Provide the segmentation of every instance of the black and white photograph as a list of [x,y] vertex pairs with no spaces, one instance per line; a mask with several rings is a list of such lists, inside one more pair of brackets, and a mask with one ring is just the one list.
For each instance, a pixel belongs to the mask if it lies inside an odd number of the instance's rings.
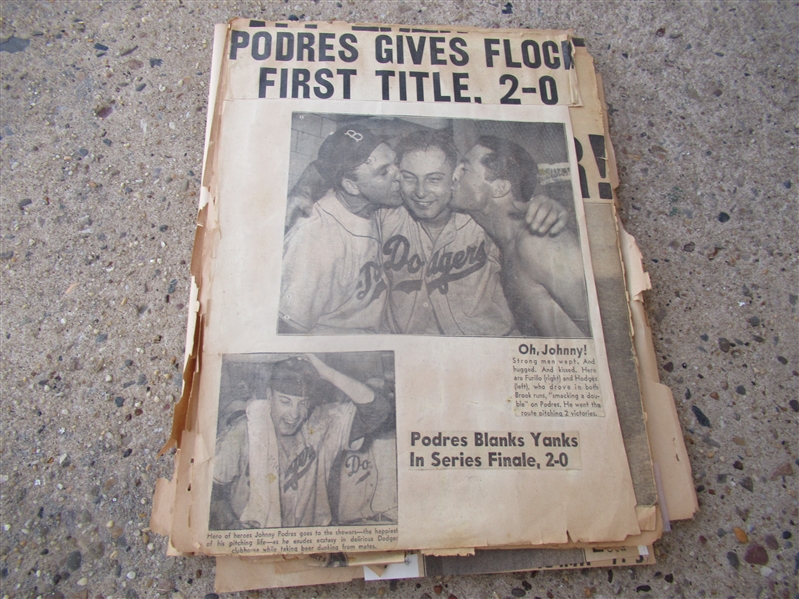
[[278,335],[387,334],[484,337],[589,338],[591,331],[585,275],[569,161],[566,130],[562,123],[512,122],[450,118],[293,113],[292,136],[278,322]]
[[209,526],[209,530],[221,530],[397,524],[397,483],[394,355],[392,351],[291,354],[263,354],[225,355],[222,365]]

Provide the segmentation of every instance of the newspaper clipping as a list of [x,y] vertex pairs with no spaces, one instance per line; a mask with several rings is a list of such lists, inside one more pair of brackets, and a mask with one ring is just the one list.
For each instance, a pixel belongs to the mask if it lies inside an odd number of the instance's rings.
[[[301,554],[604,542],[642,533],[615,399],[596,285],[585,214],[583,177],[568,108],[581,103],[568,33],[432,30],[377,26],[278,24],[237,19],[217,32],[216,75],[195,261],[197,325],[189,331],[196,362],[178,463],[172,542],[177,550],[217,554]],[[623,310],[611,326],[629,332],[629,316]]]

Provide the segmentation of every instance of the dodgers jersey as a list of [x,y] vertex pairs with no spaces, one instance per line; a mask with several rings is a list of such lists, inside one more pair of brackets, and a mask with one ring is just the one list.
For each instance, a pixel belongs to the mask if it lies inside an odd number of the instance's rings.
[[365,218],[352,214],[331,190],[315,204],[310,217],[299,220],[285,235],[279,318],[298,331],[314,334],[379,333],[386,294],[386,285],[381,274],[378,254],[380,245],[376,222],[373,217]]
[[[332,516],[328,498],[328,483],[333,466],[339,454],[349,447],[349,436],[357,407],[350,401],[340,403],[330,403],[317,406],[296,434],[301,441],[288,458],[289,466],[279,473],[281,526],[285,527],[306,526],[325,526],[331,524]],[[249,443],[246,418],[238,418],[222,435],[217,442],[214,470],[214,481],[223,484],[235,482],[231,501],[231,508],[236,517],[240,517],[250,492],[249,469]]]
[[403,208],[380,210],[381,257],[384,276],[390,288],[385,325],[392,333],[462,336],[502,336],[513,332],[514,321],[501,286],[499,249],[474,220],[466,214],[454,213],[434,241],[424,228]]

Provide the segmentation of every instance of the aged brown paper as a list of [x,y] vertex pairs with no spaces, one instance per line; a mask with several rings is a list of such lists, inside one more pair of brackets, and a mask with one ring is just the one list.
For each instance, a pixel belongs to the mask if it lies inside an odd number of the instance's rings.
[[[578,80],[579,50],[569,57],[572,68],[549,74],[559,92],[558,104],[543,105],[538,99],[500,107],[495,70],[468,68],[470,89],[484,90],[480,103],[399,102],[398,75],[379,75],[370,85],[350,74],[349,101],[338,87],[331,99],[303,99],[302,73],[293,99],[294,71],[286,75],[286,99],[280,99],[280,69],[303,68],[297,61],[267,67],[265,33],[272,33],[272,43],[289,29],[236,21],[225,29],[224,58],[214,58],[220,73],[206,160],[203,197],[193,271],[198,290],[191,348],[187,344],[186,388],[172,438],[180,445],[175,476],[172,542],[179,551],[211,553],[314,553],[318,551],[439,548],[443,551],[498,546],[620,542],[657,527],[653,519],[657,500],[637,387],[626,388],[625,414],[616,408],[621,387],[612,372],[635,366],[627,332],[614,342],[605,335],[614,321],[629,331],[630,316],[625,309],[610,322],[596,299],[604,279],[620,280],[617,255],[613,256],[616,217],[610,205],[609,255],[597,262],[595,235],[587,224],[600,221],[582,201],[579,159],[568,140],[606,131],[601,117],[591,116],[597,129],[578,124],[579,103],[591,103],[597,92]],[[515,334],[515,339],[479,336],[350,335],[277,335],[277,315],[283,307],[280,297],[284,231],[290,180],[306,165],[291,151],[308,120],[342,122],[347,114],[401,137],[403,128],[451,129],[461,153],[484,132],[526,131],[556,136],[544,146],[564,160],[545,170],[561,188],[570,186],[590,316],[591,337],[553,338]],[[255,425],[259,398],[244,400],[231,389],[241,382],[254,395],[259,377],[267,388],[279,362],[312,355],[327,367],[348,369],[351,379],[382,379],[380,389],[393,397],[396,418],[386,435],[394,438],[395,507],[369,513],[374,521],[286,526],[264,514],[285,499],[279,494],[255,507],[249,499],[242,514],[254,514],[259,527],[219,527],[212,481],[219,479],[220,443],[229,436],[222,419],[250,417],[245,428],[267,454],[277,442]],[[567,32],[459,32],[465,48],[500,52],[492,58],[509,69],[527,39],[547,48],[573,49]],[[533,407],[529,385],[553,372],[549,383],[565,386],[563,379],[580,373],[580,360],[592,360],[590,384],[598,388],[595,405],[583,409],[564,406],[574,385],[556,397],[550,388],[546,406]],[[339,41],[346,34],[358,36],[358,49],[374,47],[380,34],[391,38],[395,52],[404,30],[364,31],[337,24],[329,28]],[[458,70],[437,68],[439,87],[423,88],[435,98],[448,96],[442,84]],[[365,72],[377,71],[368,51],[351,64]],[[539,449],[507,454],[520,437]],[[262,481],[283,476],[279,464],[262,470]],[[242,31],[261,40],[256,53],[244,46]],[[254,58],[249,62],[229,59],[231,45]],[[597,514],[582,498],[603,498],[604,512]],[[241,568],[233,557],[220,560],[220,570]],[[352,367],[351,354],[380,365]],[[442,59],[431,50],[419,68],[432,69],[431,59]],[[537,443],[545,439],[563,449],[553,453]],[[349,448],[347,456],[364,460],[365,452]],[[629,357],[620,365],[611,365],[624,350]],[[265,498],[268,486],[249,483]],[[487,500],[492,507],[490,517],[480,518]],[[251,470],[262,468],[247,450]],[[444,45],[456,35],[446,30],[441,37]],[[405,125],[384,128],[388,117]],[[526,44],[528,60],[534,61],[533,44]],[[601,178],[614,180],[615,164]],[[612,148],[607,141],[605,151],[612,165]],[[439,451],[447,437],[449,454]],[[387,441],[378,455],[385,462]],[[513,489],[512,493],[495,494],[501,488]],[[510,130],[491,123],[510,123]]]
[[[460,575],[555,569],[600,568],[620,566],[645,565],[655,563],[652,546],[641,545],[609,550],[576,549],[568,550],[555,550],[545,549],[481,551],[476,559],[446,558],[424,558],[424,575],[429,576]],[[308,559],[285,561],[273,561],[266,558],[253,558],[222,556],[217,558],[216,591],[231,592],[263,588],[271,588],[344,582],[364,577],[363,567],[345,566],[320,568],[310,564]],[[368,565],[376,573],[382,569],[377,566]]]
[[357,578],[363,578],[363,566],[342,567],[334,568],[316,568],[309,566],[305,569],[292,572],[278,572],[278,562],[264,560],[256,558],[241,558],[233,556],[218,556],[217,561],[217,572],[215,582],[215,589],[219,592],[233,592],[265,588],[273,588],[347,582]]

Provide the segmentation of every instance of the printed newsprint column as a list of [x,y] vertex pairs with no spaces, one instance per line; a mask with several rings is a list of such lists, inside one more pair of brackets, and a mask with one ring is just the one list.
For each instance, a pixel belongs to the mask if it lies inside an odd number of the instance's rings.
[[446,30],[234,20],[227,29],[204,179],[208,195],[198,267],[197,371],[184,397],[187,415],[178,459],[172,541],[178,551],[218,554],[298,554],[621,541],[640,532],[635,497],[614,399],[588,241],[569,108],[580,103],[569,32]]

